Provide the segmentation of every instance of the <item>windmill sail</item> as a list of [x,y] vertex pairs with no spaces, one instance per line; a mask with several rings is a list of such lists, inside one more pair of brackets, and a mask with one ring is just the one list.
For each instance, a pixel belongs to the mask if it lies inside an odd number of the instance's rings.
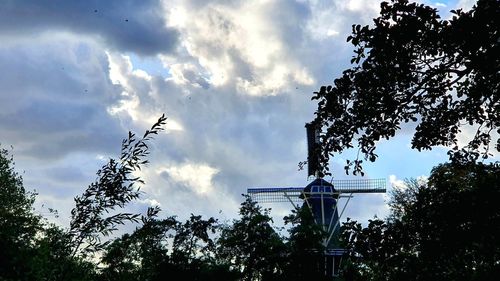
[[[292,186],[294,187],[256,187],[248,188],[247,192],[252,198],[260,203],[288,202],[292,201],[295,203],[299,203],[304,202],[300,195],[316,193],[314,191],[306,190],[302,187]],[[382,178],[378,179],[332,180],[331,183],[333,184],[334,188],[330,190],[326,190],[322,193],[327,193],[331,195],[346,193],[348,194],[363,193],[386,193],[386,180]]]
[[308,176],[313,176],[318,177],[320,168],[319,161],[319,129],[315,123],[306,123],[305,127],[306,127],[307,138],[308,152]]

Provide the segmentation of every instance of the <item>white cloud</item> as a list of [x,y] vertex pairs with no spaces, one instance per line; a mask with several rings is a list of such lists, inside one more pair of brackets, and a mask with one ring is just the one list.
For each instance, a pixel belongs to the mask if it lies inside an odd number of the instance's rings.
[[326,32],[326,36],[337,36],[341,33],[340,32],[333,29],[328,29]]
[[340,7],[348,11],[354,12],[358,12],[375,11],[377,12],[379,7],[379,3],[378,1],[368,0],[349,0],[345,1],[340,1]]
[[[389,178],[389,182],[392,189],[404,190],[404,189],[408,188],[407,184],[405,181],[405,180],[398,179],[396,175],[390,175]],[[421,185],[426,184],[428,180],[428,176],[426,175],[421,175],[416,177],[417,183]]]
[[144,204],[149,206],[154,207],[156,206],[161,207],[161,203],[159,202],[155,199],[145,198],[147,199],[141,199],[140,202]]
[[160,150],[156,150],[152,155],[151,163],[146,167],[135,174],[141,177],[146,183],[141,189],[144,193],[141,202],[150,206],[160,204],[163,210],[163,215],[177,215],[182,220],[186,219],[190,213],[199,214],[221,218],[220,211],[223,211],[224,215],[233,218],[236,216],[240,198],[233,195],[224,184],[217,181],[220,170],[204,163],[196,163],[192,161],[175,162],[161,157],[157,157]]
[[306,66],[301,64],[296,58],[289,56],[289,46],[284,45],[281,37],[286,30],[280,30],[270,12],[277,4],[272,1],[243,1],[236,5],[224,4],[215,1],[205,2],[202,9],[193,9],[188,1],[181,1],[174,4],[165,1],[165,8],[170,19],[168,24],[181,30],[181,44],[189,55],[202,69],[198,69],[192,64],[181,64],[174,62],[163,62],[170,68],[175,80],[180,83],[184,83],[193,79],[186,78],[186,70],[190,70],[192,74],[207,73],[206,81],[217,88],[229,84],[234,84],[240,93],[254,95],[274,95],[285,89],[288,89],[287,85],[291,82],[304,85],[310,85],[315,81]]
[[459,9],[459,8],[464,10],[465,11],[469,10],[476,4],[477,0],[459,0],[456,5],[455,9]]
[[313,15],[307,25],[308,30],[315,39],[320,40],[329,39],[332,37],[341,37],[339,38],[334,38],[343,41],[351,31],[351,26],[354,24],[370,24],[372,23],[371,19],[377,16],[380,6],[381,1],[365,0],[330,1],[327,0],[320,0],[316,1],[311,1],[311,14]]
[[[182,125],[178,122],[170,119],[171,120],[167,120],[167,122],[165,126],[165,130],[168,132],[175,131],[183,131],[184,129]],[[152,124],[154,123],[150,122],[148,122]]]
[[163,170],[159,170],[158,173],[165,171],[174,181],[185,185],[189,188],[195,193],[199,195],[203,195],[212,192],[214,192],[214,188],[212,178],[220,171],[217,169],[204,164],[187,163],[180,166],[174,166],[168,167]]
[[[236,209],[247,187],[262,185],[302,185],[307,183],[304,172],[297,172],[297,163],[305,159],[305,145],[303,124],[310,119],[313,111],[310,94],[316,87],[314,83],[331,79],[331,72],[338,64],[333,62],[341,49],[343,22],[351,21],[350,17],[369,16],[361,11],[350,11],[344,8],[331,9],[330,17],[342,19],[329,35],[334,38],[338,33],[340,41],[318,41],[306,27],[315,18],[304,4],[289,1],[250,1],[226,3],[205,1],[199,4],[187,1],[165,3],[166,13],[176,14],[169,23],[181,32],[178,53],[158,56],[172,77],[164,78],[134,75],[130,60],[122,56],[112,56],[110,60],[117,60],[116,76],[127,80],[120,83],[130,95],[121,98],[132,103],[130,107],[118,114],[123,120],[123,114],[137,116],[128,124],[145,128],[148,120],[161,110],[168,116],[167,126],[172,119],[183,129],[177,133],[159,138],[151,157],[152,165],[143,171],[147,184],[144,188],[148,197],[162,203],[166,210],[175,213],[196,212],[216,215],[214,209],[227,211]],[[371,216],[383,203],[383,199],[376,195],[377,199],[363,202]],[[138,97],[135,103],[129,96]],[[286,208],[277,213],[280,217]],[[160,173],[150,173],[151,169]]]
[[[119,85],[124,90],[121,94],[121,98],[113,104],[109,105],[107,109],[109,114],[121,116],[124,118],[128,117],[141,128],[147,128],[156,122],[161,115],[165,112],[164,107],[160,105],[154,106],[158,99],[158,89],[154,88],[155,79],[161,79],[158,77],[154,78],[144,70],[134,69],[130,57],[119,54],[107,52],[109,67],[109,78],[115,85]],[[165,128],[167,132],[178,131],[183,131],[183,127],[180,122],[169,116]],[[174,70],[174,81],[177,83]],[[173,78],[166,78],[170,80]]]
[[201,71],[196,65],[189,63],[174,63],[167,66],[170,70],[171,78],[176,84],[184,85],[189,84],[196,87],[208,88],[210,83],[206,77],[199,71]]
[[398,179],[396,175],[390,175],[389,178],[389,182],[391,187],[395,189],[406,189],[407,187],[404,181],[405,180]]

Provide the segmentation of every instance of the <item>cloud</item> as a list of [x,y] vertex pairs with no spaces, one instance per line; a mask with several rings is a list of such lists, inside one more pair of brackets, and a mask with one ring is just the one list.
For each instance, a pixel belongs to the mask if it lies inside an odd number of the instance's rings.
[[341,1],[339,2],[339,6],[344,10],[346,10],[352,12],[365,12],[371,10],[372,12],[374,11],[378,11],[379,5],[380,4],[376,2],[378,1],[366,0],[349,0],[347,1]]
[[[398,179],[396,175],[390,175],[389,178],[390,188],[395,189],[403,190],[409,187],[406,180],[404,180]],[[416,177],[416,180],[419,185],[423,185],[427,183],[428,181],[428,176],[426,175],[421,175]]]
[[351,26],[354,24],[360,24],[364,25],[372,23],[371,19],[377,16],[380,9],[380,1],[366,0],[332,1],[318,0],[320,1],[311,1],[311,14],[314,15],[308,22],[307,28],[311,35],[318,40],[332,40],[340,40],[342,43],[351,32]]
[[390,187],[394,188],[395,189],[404,189],[406,188],[406,184],[405,184],[404,180],[398,179],[396,175],[390,175],[389,178]]
[[54,35],[50,37],[40,36],[30,45],[14,41],[0,46],[0,70],[3,74],[0,80],[2,86],[0,98],[0,127],[4,141],[14,143],[17,150],[36,158],[48,159],[77,151],[110,151],[113,140],[118,141],[123,129],[106,113],[106,104],[118,102],[120,89],[111,83],[107,76],[107,58],[92,41],[76,40],[72,36]]
[[170,73],[174,82],[181,85],[188,84],[195,86],[199,86],[206,89],[210,86],[210,83],[204,75],[200,73],[198,68],[194,65],[189,63],[175,63],[169,65]]
[[303,31],[300,27],[302,22],[307,19],[308,15],[302,13],[308,9],[299,3],[274,1],[245,1],[229,4],[216,1],[206,1],[200,9],[200,3],[187,1],[165,2],[165,9],[170,15],[168,24],[180,31],[180,41],[186,52],[192,59],[191,63],[177,63],[169,57],[163,57],[166,66],[171,69],[171,74],[179,81],[192,81],[205,88],[209,85],[217,87],[229,84],[235,84],[238,93],[254,95],[275,95],[289,88],[289,84],[311,85],[314,80],[307,68],[290,51],[288,43],[303,43],[302,39]]
[[[130,120],[129,125],[140,131],[150,126],[145,120],[157,118],[159,113],[165,112],[168,117],[167,128],[176,128],[178,124],[182,129],[172,130],[166,135],[160,135],[153,143],[154,150],[151,154],[151,166],[146,168],[142,172],[147,183],[144,189],[146,197],[159,201],[167,212],[179,214],[189,212],[217,215],[219,209],[234,215],[241,199],[241,194],[246,192],[247,187],[258,185],[295,185],[305,182],[305,177],[297,171],[297,163],[305,158],[305,141],[303,125],[311,109],[306,106],[309,99],[308,95],[284,92],[276,96],[251,96],[236,94],[236,83],[230,83],[220,86],[200,87],[195,79],[186,79],[183,74],[173,73],[167,78],[137,74],[131,60],[125,55],[109,54],[111,79],[127,93],[121,96],[126,103],[130,98],[130,106],[123,107],[115,114],[123,120]],[[186,65],[193,62],[186,62],[180,69],[194,69]],[[159,173],[151,171],[164,171]]]
[[[171,23],[180,33],[180,45],[178,54],[159,56],[170,75],[165,78],[144,73],[139,75],[129,56],[109,52],[111,80],[125,90],[122,99],[123,104],[115,114],[123,120],[132,120],[128,124],[138,130],[151,124],[144,120],[152,120],[164,111],[168,117],[167,124],[180,124],[183,130],[171,130],[170,133],[155,140],[155,150],[151,155],[151,163],[158,163],[144,170],[147,185],[145,189],[147,195],[161,203],[168,212],[196,212],[216,214],[214,209],[235,210],[248,186],[299,186],[307,183],[304,171],[297,172],[297,163],[306,158],[305,132],[303,124],[310,119],[315,105],[310,100],[310,94],[316,87],[312,82],[317,80],[326,81],[333,71],[337,53],[324,46],[322,39],[311,37],[310,30],[306,28],[313,19],[309,8],[304,4],[287,1],[253,2],[209,2],[170,1],[164,5]],[[189,173],[186,162],[195,167],[205,166],[218,170],[203,181],[211,183],[202,196],[191,188],[196,174],[194,167]],[[365,200],[362,204],[376,211],[382,200]],[[149,170],[164,170],[160,176]],[[349,15],[358,16],[363,12],[355,11]],[[337,174],[344,170],[335,167]],[[172,167],[169,174],[164,167]],[[342,45],[332,41],[333,46]],[[280,11],[276,16],[272,11]],[[283,215],[283,208],[278,213]]]
[[[73,202],[72,198],[79,193],[91,182],[95,179],[95,172],[104,162],[95,159],[98,155],[115,156],[119,151],[121,140],[126,134],[126,130],[120,125],[120,120],[108,114],[107,107],[119,101],[123,89],[110,81],[108,74],[109,65],[107,55],[96,42],[85,37],[78,38],[66,33],[55,33],[49,36],[42,34],[32,38],[28,45],[24,40],[13,40],[5,42],[0,47],[0,121],[1,143],[5,146],[12,145],[18,169],[25,171],[25,188],[38,190],[40,204],[59,209],[62,218],[67,218]],[[65,200],[65,204],[53,203]]]
[[0,11],[0,34],[7,37],[32,36],[41,32],[65,31],[77,34],[83,34],[93,36],[104,43],[107,48],[112,48],[122,51],[130,51],[143,55],[154,55],[160,53],[169,53],[174,51],[177,43],[178,33],[175,29],[166,27],[160,3],[155,0],[142,1],[124,0],[109,0],[103,1],[95,0],[77,1],[55,0],[11,1],[3,1]]
[[448,6],[444,3],[440,2],[436,2],[433,4],[437,7],[444,8]]
[[185,186],[198,195],[202,195],[216,191],[213,185],[213,178],[219,171],[215,168],[202,164],[194,164],[188,163],[180,166],[175,166],[167,167],[159,171],[161,173],[166,172],[171,179],[177,183]]
[[478,2],[475,0],[459,0],[456,5],[456,8],[454,9],[463,9],[465,11],[469,10]]
[[[350,57],[343,38],[353,22],[368,22],[373,13],[372,4],[365,10],[356,8],[356,2],[300,1],[163,1],[160,5],[155,1],[55,1],[59,6],[25,1],[18,5],[12,3],[0,12],[0,34],[4,43],[0,48],[0,111],[0,127],[3,144],[14,144],[19,163],[25,170],[27,183],[44,194],[42,200],[57,202],[63,198],[71,203],[71,197],[81,192],[95,177],[94,173],[108,158],[118,154],[120,141],[128,129],[142,134],[164,112],[167,116],[167,133],[158,135],[151,145],[150,164],[140,172],[146,181],[144,197],[139,209],[159,202],[167,214],[185,216],[191,212],[217,216],[220,209],[230,217],[236,216],[242,193],[250,186],[298,186],[307,184],[305,171],[297,171],[297,163],[306,159],[306,146],[304,124],[312,118],[315,105],[310,99],[312,92],[322,84],[327,83],[348,63]],[[371,197],[352,209],[359,215],[372,214],[384,203]],[[166,71],[152,70],[135,63],[138,56],[160,54],[149,58]],[[331,167],[337,177],[344,171],[335,164]],[[277,207],[280,217],[287,207]]]

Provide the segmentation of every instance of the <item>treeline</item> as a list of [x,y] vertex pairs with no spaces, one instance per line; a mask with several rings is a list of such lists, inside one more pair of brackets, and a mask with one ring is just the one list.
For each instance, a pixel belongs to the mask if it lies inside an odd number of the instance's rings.
[[[311,221],[310,212],[295,212],[285,219],[290,226],[288,237],[283,237],[275,228],[268,209],[263,209],[247,196],[241,206],[238,218],[230,223],[221,223],[216,219],[193,215],[185,222],[180,221],[174,216],[162,217],[159,207],[149,208],[145,214],[135,214],[120,212],[122,208],[140,196],[140,185],[144,184],[141,178],[134,176],[133,172],[146,164],[149,151],[148,143],[154,135],[161,131],[166,119],[163,115],[142,137],[131,133],[122,143],[122,150],[119,159],[112,159],[97,172],[97,180],[88,186],[83,193],[75,198],[75,206],[71,212],[71,219],[68,227],[57,226],[36,212],[33,206],[36,194],[25,189],[20,175],[15,171],[12,155],[5,149],[0,149],[0,280],[202,280],[306,280],[310,278],[322,279],[322,274],[317,269],[317,261],[321,256],[321,232]],[[134,223],[138,226],[134,231],[117,237],[113,236],[119,225]]]
[[[112,159],[97,172],[97,180],[75,199],[75,207],[72,211],[70,225],[65,228],[49,223],[47,219],[36,213],[33,207],[36,194],[25,190],[21,176],[15,171],[12,157],[6,149],[0,149],[0,280],[262,280],[332,280],[323,276],[321,262],[323,249],[321,243],[324,233],[314,223],[309,211],[303,208],[284,218],[289,227],[285,237],[274,226],[268,211],[247,197],[241,205],[238,218],[229,223],[221,223],[216,219],[193,215],[183,223],[174,216],[162,217],[159,207],[149,208],[145,214],[120,213],[120,209],[139,197],[142,180],[131,173],[147,163],[148,143],[161,129],[165,121],[163,116],[141,138],[132,133],[122,142],[122,152],[119,159]],[[342,225],[342,242],[349,253],[344,259],[340,280],[493,280],[500,272],[500,166],[496,164],[474,164],[460,165],[444,164],[434,168],[428,182],[408,180],[405,188],[394,189],[390,203],[390,215],[384,219],[375,218],[365,225],[349,220]],[[136,223],[136,229],[119,237],[112,237],[118,226],[127,223]]]
[[344,266],[344,273],[345,280],[498,280],[500,273],[500,163],[482,164],[470,164],[441,164],[433,169],[428,181],[407,180],[404,188],[395,188],[391,195],[389,216],[384,219],[373,219],[365,226],[350,220],[343,224],[342,238],[350,251],[348,261]]

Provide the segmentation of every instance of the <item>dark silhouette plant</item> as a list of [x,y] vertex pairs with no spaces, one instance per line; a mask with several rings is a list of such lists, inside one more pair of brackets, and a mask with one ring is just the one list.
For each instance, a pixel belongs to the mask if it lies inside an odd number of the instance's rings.
[[[449,147],[449,158],[455,162],[474,162],[480,158],[489,158],[492,144],[500,152],[500,138],[493,133],[500,133],[500,43],[500,2],[496,0],[479,0],[470,11],[455,10],[450,20],[441,19],[435,8],[403,0],[391,0],[391,2],[382,2],[380,16],[374,19],[374,26],[353,25],[352,34],[347,39],[355,48],[351,62],[355,66],[344,71],[341,77],[335,79],[333,85],[321,87],[319,91],[314,93],[313,99],[318,101],[315,123],[324,130],[321,135],[321,148],[318,152],[324,174],[329,174],[327,163],[330,157],[347,149],[357,147],[359,157],[348,160],[345,167],[346,172],[362,173],[362,160],[375,161],[378,156],[375,151],[378,140],[393,138],[404,123],[415,123],[416,127],[411,144],[413,149],[429,150],[437,146]],[[457,136],[466,125],[474,126],[476,132],[469,143],[463,147],[459,145]]]

